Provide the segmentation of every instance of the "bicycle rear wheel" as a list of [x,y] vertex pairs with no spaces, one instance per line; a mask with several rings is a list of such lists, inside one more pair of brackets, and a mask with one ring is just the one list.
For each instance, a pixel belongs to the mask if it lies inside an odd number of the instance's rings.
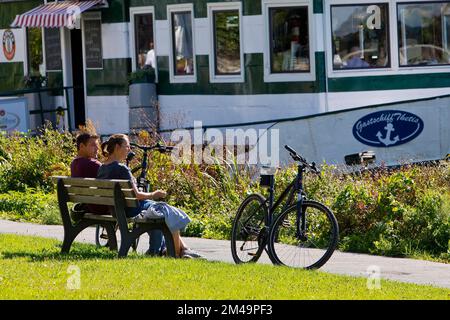
[[[98,248],[103,247],[108,247],[109,245],[109,240],[106,228],[101,225],[96,225],[95,239],[96,245]],[[139,236],[132,245],[132,249],[136,252],[138,248],[139,240]],[[116,223],[115,230],[116,231],[118,230],[118,226]],[[133,228],[135,227],[134,225]]]
[[95,241],[97,247],[106,247],[108,244],[108,236],[106,230],[107,229],[100,225],[96,225]]
[[337,245],[339,232],[336,218],[331,211],[327,207],[320,203],[315,201],[304,201],[302,207],[302,213],[305,214],[306,230],[305,235],[298,235],[297,231],[303,218],[298,217],[296,205],[290,207],[277,217],[269,233],[269,251],[275,264],[307,269],[315,269],[319,268],[326,263],[333,253]]
[[251,194],[243,201],[238,210],[235,218],[233,224],[231,240],[231,249],[233,258],[236,264],[243,263],[256,262],[261,255],[267,242],[267,232],[265,226],[265,219],[268,212],[264,197],[259,194]]

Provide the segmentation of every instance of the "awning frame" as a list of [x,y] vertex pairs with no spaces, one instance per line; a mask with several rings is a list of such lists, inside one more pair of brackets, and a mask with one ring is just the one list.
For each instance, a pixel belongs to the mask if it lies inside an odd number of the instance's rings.
[[63,27],[74,28],[80,19],[81,13],[91,9],[95,9],[108,8],[109,6],[107,0],[88,0],[84,1],[78,0],[68,0],[62,1],[49,2],[45,4],[42,4],[22,14],[17,15],[10,27],[33,27],[56,28]]

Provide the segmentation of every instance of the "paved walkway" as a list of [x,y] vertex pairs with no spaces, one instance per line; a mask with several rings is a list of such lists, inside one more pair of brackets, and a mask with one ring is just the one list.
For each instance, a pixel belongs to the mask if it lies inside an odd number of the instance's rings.
[[[418,260],[399,258],[393,258],[350,253],[335,252],[330,259],[320,270],[332,273],[354,276],[361,276],[366,277],[371,274],[372,270],[379,270],[381,278],[399,281],[450,288],[450,264],[437,263],[433,262]],[[198,238],[184,238],[187,244],[192,248],[204,255],[208,260],[234,263],[231,254],[229,241],[217,240],[210,240]],[[63,230],[62,226],[52,226],[12,222],[13,221],[0,220],[0,233],[7,233],[38,236],[53,238],[63,240]],[[77,237],[76,241],[87,243],[95,243],[95,228],[87,228]],[[140,241],[138,251],[143,253],[148,247],[148,237],[145,233]],[[264,254],[259,261],[262,263],[270,263],[269,258]]]

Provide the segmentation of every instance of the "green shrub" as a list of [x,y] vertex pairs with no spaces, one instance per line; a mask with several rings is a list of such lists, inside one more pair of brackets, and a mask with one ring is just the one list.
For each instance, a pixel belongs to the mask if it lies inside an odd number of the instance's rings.
[[40,192],[34,192],[36,191],[28,188],[25,192],[11,191],[7,193],[0,194],[0,217],[6,218],[17,221],[22,221],[46,224],[62,224],[56,197],[56,194],[48,194]]
[[430,255],[442,260],[447,261],[448,242],[450,238],[450,181],[441,178],[448,175],[448,163],[433,167],[416,167],[404,168],[392,173],[386,172],[372,176],[360,176],[356,179],[341,183],[341,187],[335,186],[342,191],[336,196],[333,208],[339,223],[341,239],[340,250],[395,256],[419,256]]
[[0,192],[6,192],[11,190],[20,191],[24,191],[29,188],[41,189],[47,191],[52,191],[54,187],[54,183],[50,180],[52,175],[66,175],[70,174],[70,162],[73,158],[75,153],[75,148],[72,135],[68,133],[61,134],[45,126],[40,136],[33,136],[15,133],[11,136],[0,135]]

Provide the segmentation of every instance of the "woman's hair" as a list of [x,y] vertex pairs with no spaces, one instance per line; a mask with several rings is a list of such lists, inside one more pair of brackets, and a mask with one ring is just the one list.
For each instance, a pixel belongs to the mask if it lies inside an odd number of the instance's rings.
[[116,145],[120,145],[120,146],[127,141],[128,141],[128,137],[126,135],[122,134],[114,134],[106,141],[101,144],[101,149],[103,156],[107,157],[111,155],[114,151]]

